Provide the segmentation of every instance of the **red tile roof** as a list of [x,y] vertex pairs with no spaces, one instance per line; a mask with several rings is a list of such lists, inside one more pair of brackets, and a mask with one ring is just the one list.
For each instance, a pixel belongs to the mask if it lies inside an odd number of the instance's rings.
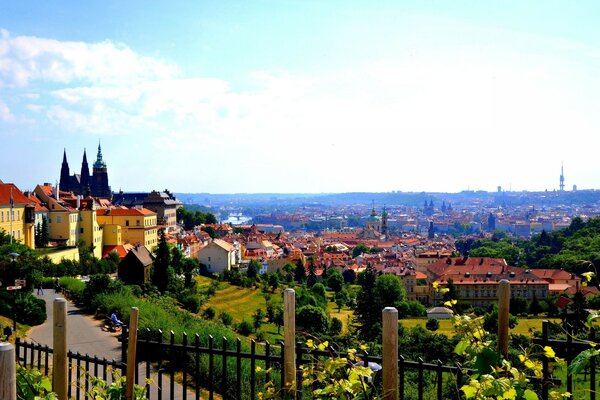
[[5,205],[10,205],[11,191],[14,205],[21,204],[33,204],[34,202],[25,196],[15,185],[11,183],[5,184],[0,184],[0,204]]

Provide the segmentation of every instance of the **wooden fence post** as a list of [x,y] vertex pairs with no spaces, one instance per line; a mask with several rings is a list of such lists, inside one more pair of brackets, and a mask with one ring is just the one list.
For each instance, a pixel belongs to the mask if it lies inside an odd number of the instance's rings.
[[285,373],[283,387],[289,397],[294,398],[296,389],[295,385],[296,369],[295,334],[295,291],[290,288],[284,289],[284,365]]
[[132,400],[134,393],[133,389],[134,383],[134,375],[136,367],[137,338],[138,328],[138,321],[139,311],[137,307],[132,307],[130,315],[128,345],[127,365],[126,384],[126,400]]
[[498,291],[498,352],[502,353],[506,357],[508,353],[509,318],[510,302],[510,283],[508,279],[503,279],[499,282]]
[[16,389],[16,355],[14,346],[10,343],[1,342],[0,345],[0,399],[7,400],[17,400]]
[[394,307],[387,307],[382,310],[383,326],[383,400],[397,400],[399,397],[398,388],[398,310]]
[[68,390],[68,375],[67,344],[67,301],[63,298],[55,298],[53,306],[53,391],[57,394],[58,400],[67,400]]

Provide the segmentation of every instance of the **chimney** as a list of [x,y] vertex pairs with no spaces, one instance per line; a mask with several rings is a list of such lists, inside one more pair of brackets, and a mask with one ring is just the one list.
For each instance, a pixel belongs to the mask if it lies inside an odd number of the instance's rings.
[[77,197],[76,204],[76,208],[79,210],[81,207],[81,197],[79,194]]

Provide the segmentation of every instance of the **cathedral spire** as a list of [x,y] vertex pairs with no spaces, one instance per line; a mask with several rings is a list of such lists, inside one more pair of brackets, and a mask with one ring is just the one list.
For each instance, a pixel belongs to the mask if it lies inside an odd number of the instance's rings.
[[60,180],[59,187],[66,191],[70,190],[70,172],[68,163],[66,155],[66,149],[65,147],[63,155],[63,159],[61,167],[60,178]]
[[106,163],[103,161],[101,148],[100,141],[99,142],[98,149],[97,158],[96,162],[94,164],[94,168],[97,169],[106,168]]

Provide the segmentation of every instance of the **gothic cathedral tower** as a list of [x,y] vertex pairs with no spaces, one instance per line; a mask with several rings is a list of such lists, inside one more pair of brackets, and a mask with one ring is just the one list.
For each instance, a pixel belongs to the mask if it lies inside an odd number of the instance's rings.
[[92,195],[96,197],[111,198],[112,194],[108,181],[107,166],[102,157],[100,142],[98,148],[97,158],[93,165],[93,170],[91,183],[91,187]]

